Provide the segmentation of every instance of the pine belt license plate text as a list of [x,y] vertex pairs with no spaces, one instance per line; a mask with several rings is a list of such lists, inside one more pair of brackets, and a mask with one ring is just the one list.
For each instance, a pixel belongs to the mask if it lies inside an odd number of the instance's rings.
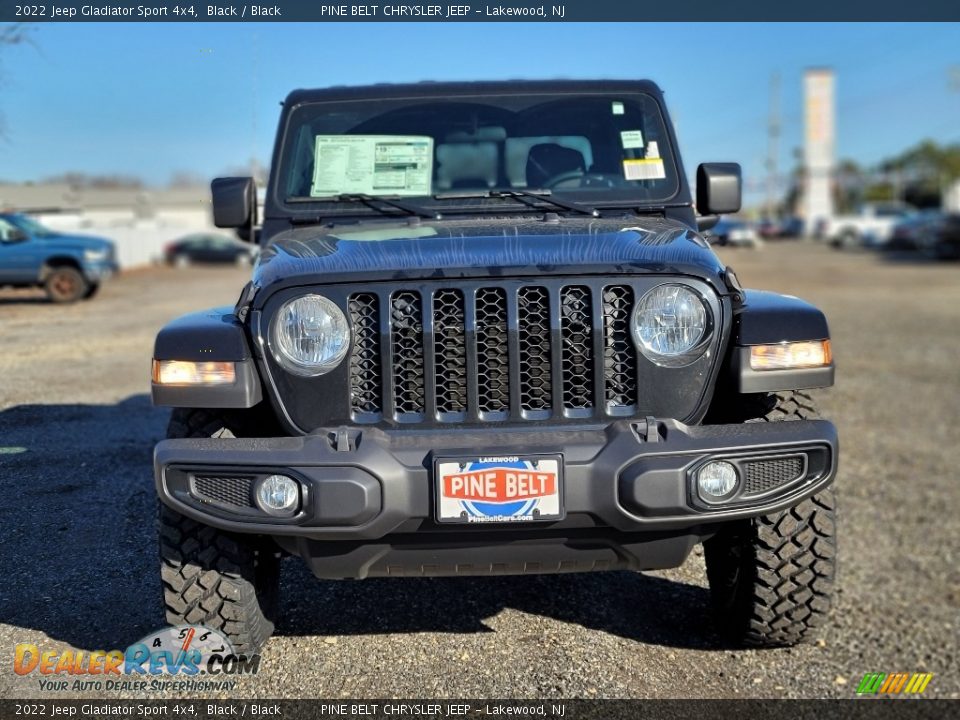
[[562,500],[562,458],[558,455],[533,455],[529,456],[480,456],[468,458],[441,458],[436,460],[435,472],[438,523],[510,523],[560,520],[564,515]]

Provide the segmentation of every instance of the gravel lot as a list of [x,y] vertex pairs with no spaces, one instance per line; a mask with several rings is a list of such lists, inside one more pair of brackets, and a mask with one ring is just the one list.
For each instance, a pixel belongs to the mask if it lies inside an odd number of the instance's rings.
[[[264,697],[850,697],[865,671],[924,671],[936,673],[927,695],[960,697],[958,642],[960,610],[960,488],[956,469],[960,462],[960,265],[878,258],[866,253],[839,253],[811,243],[783,243],[757,251],[720,249],[746,285],[799,295],[820,305],[829,315],[838,365],[838,386],[821,396],[826,415],[838,423],[842,445],[840,480],[841,588],[831,622],[810,646],[774,651],[730,651],[711,631],[703,559],[697,554],[680,570],[645,574],[621,573],[533,578],[388,580],[334,583],[315,581],[295,559],[284,565],[282,621],[264,653],[259,676],[241,679],[234,695]],[[96,300],[71,307],[54,307],[32,292],[0,291],[0,578],[0,697],[51,697],[38,688],[37,676],[15,677],[11,663],[16,642],[33,642],[53,650],[122,648],[164,624],[158,598],[150,459],[153,443],[163,436],[167,412],[149,405],[149,361],[155,330],[177,314],[235,300],[244,282],[242,270],[151,270],[128,273],[105,287]]]

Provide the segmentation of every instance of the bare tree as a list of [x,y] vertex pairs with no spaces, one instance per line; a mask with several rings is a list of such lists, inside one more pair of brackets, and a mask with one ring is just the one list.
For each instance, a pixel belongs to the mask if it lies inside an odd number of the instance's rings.
[[[4,81],[4,70],[2,62],[2,50],[6,47],[24,44],[32,44],[31,27],[25,23],[12,23],[8,24],[0,25],[0,86]],[[5,119],[2,112],[2,108],[0,108],[0,138],[6,137],[6,128]]]

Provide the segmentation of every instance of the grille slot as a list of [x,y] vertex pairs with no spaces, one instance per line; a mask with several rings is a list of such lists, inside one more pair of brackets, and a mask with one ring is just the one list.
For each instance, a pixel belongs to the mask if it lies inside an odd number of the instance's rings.
[[592,392],[594,369],[592,349],[593,343],[592,306],[589,288],[580,286],[564,287],[561,293],[561,325],[563,404],[566,409],[591,409],[593,405]]
[[637,384],[637,356],[630,334],[631,315],[634,305],[632,288],[625,286],[607,286],[603,291],[605,399],[608,408],[616,408],[631,413],[636,410]]
[[476,331],[477,353],[478,407],[481,413],[508,413],[510,400],[509,359],[507,321],[507,298],[505,290],[501,288],[480,288],[476,294]]
[[804,459],[801,455],[781,458],[756,460],[743,463],[745,478],[744,495],[757,495],[765,493],[783,485],[797,480],[804,473]]
[[369,293],[359,293],[351,296],[348,303],[353,329],[354,343],[350,361],[351,408],[356,413],[367,413],[381,415],[383,408],[381,361],[380,322],[379,302],[376,295]]
[[422,304],[418,292],[405,291],[393,294],[391,305],[391,342],[393,361],[395,410],[398,416],[411,415],[422,417],[425,410],[423,329]]
[[194,493],[199,499],[233,507],[246,508],[254,507],[252,492],[253,478],[247,477],[228,477],[194,476],[193,481]]
[[467,388],[465,310],[463,293],[459,290],[438,290],[434,296],[433,303],[433,323],[436,383],[436,403],[438,413],[465,413],[467,406]]
[[520,387],[520,408],[525,411],[542,411],[551,409],[551,351],[549,294],[546,288],[534,286],[521,287],[517,294],[518,308],[518,337],[520,357],[519,377]]

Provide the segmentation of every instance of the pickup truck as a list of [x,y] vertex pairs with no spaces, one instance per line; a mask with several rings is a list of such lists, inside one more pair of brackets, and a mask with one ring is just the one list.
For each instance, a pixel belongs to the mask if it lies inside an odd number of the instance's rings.
[[[818,416],[809,390],[834,384],[828,324],[821,310],[794,297],[744,288],[700,234],[717,216],[741,209],[741,169],[735,162],[702,163],[697,170],[696,206],[660,89],[650,81],[599,80],[421,84],[296,90],[283,105],[259,238],[261,252],[236,305],[202,310],[170,322],[156,337],[152,371],[153,402],[173,409],[166,438],[155,447],[160,576],[167,621],[221,632],[239,653],[257,652],[278,619],[280,557],[300,557],[318,578],[470,576],[674,568],[701,542],[718,629],[734,642],[757,646],[795,645],[826,620],[836,557],[833,490],[838,454],[836,427]],[[257,190],[253,178],[217,178],[211,186],[217,227],[256,229]]]
[[67,303],[93,297],[102,282],[117,272],[114,244],[108,240],[89,236],[65,234],[51,230],[25,215],[18,213],[0,213],[0,287],[43,287],[52,302]]
[[913,210],[909,206],[897,203],[863,204],[855,214],[836,216],[826,219],[822,231],[822,237],[828,241],[833,248],[846,249],[867,246],[877,247],[886,244],[892,236],[894,226],[905,218]]

